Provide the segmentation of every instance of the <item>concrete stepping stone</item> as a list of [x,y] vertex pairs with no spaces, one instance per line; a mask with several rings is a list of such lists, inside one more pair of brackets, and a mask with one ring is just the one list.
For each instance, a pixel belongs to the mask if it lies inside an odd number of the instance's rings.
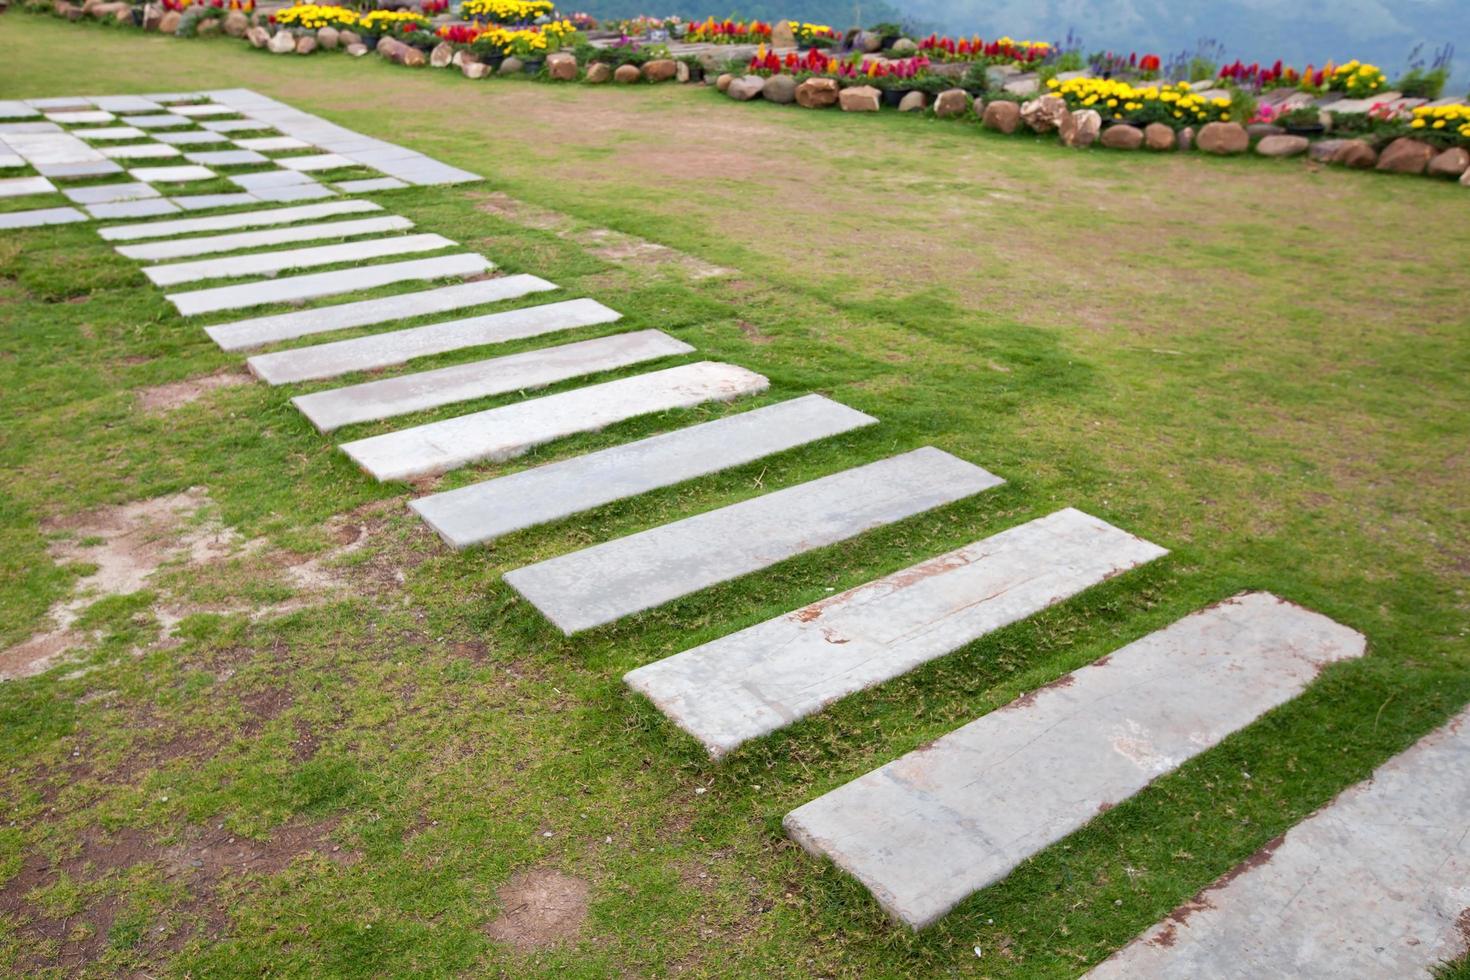
[[62,128],[53,123],[42,121],[33,121],[31,122],[14,122],[0,123],[0,136],[8,141],[8,137],[14,135],[64,134]]
[[17,229],[76,222],[88,220],[87,215],[77,209],[69,207],[10,212],[0,212],[0,229]]
[[181,165],[177,166],[143,167],[131,169],[128,173],[136,179],[141,181],[165,183],[179,183],[213,179],[217,174],[207,167],[196,165]]
[[224,115],[240,115],[239,110],[233,107],[210,103],[182,105],[173,105],[169,111],[174,114],[194,119],[204,117]]
[[147,183],[135,182],[129,183],[101,184],[72,188],[67,188],[62,191],[68,199],[79,204],[102,204],[161,197],[160,192]]
[[238,138],[232,141],[237,147],[258,152],[270,152],[303,149],[311,149],[311,144],[293,137],[278,136],[274,137]]
[[407,188],[409,185],[393,177],[383,177],[343,181],[335,184],[336,189],[343,193],[366,193]]
[[725,401],[766,390],[768,379],[740,367],[714,362],[700,362],[602,383],[343,444],[341,448],[368,473],[381,481],[405,479],[439,473],[473,462],[506,460],[561,437],[597,430],[634,417],[694,406],[711,401]]
[[494,264],[475,253],[459,253],[423,259],[375,265],[166,295],[180,313],[186,316],[231,309],[242,309],[271,303],[290,302],[360,291],[395,283],[419,280],[432,280],[482,274],[494,268]]
[[229,142],[225,135],[205,130],[190,130],[170,131],[166,130],[153,133],[153,138],[159,141],[173,145],[196,145],[221,144]]
[[1364,637],[1326,618],[1261,592],[1237,597],[1185,618],[792,811],[784,820],[787,833],[813,855],[828,857],[866,886],[891,917],[916,929],[931,924],[971,894],[1007,876],[1018,865],[1272,709],[1299,695],[1327,664],[1363,655]]
[[339,244],[210,258],[195,261],[152,266],[144,269],[144,273],[155,285],[166,286],[217,278],[233,278],[356,261],[361,262],[383,257],[433,251],[457,247],[457,242],[436,234],[415,235],[369,239]]
[[248,173],[229,176],[230,181],[245,190],[254,192],[265,189],[296,185],[310,185],[316,182],[310,175],[285,170]]
[[694,479],[875,423],[876,419],[819,395],[809,395],[411,501],[410,506],[454,549],[487,542],[514,531],[564,518],[612,502]]
[[49,112],[44,115],[46,119],[57,124],[70,126],[74,125],[107,123],[115,120],[116,116],[112,113],[100,110],[76,110],[68,111]]
[[92,108],[91,104],[85,99],[80,97],[47,97],[25,100],[25,104],[37,110],[52,111],[85,111]]
[[323,199],[336,196],[336,192],[325,186],[315,183],[259,188],[251,192],[260,200],[281,203]]
[[35,169],[44,176],[59,178],[79,178],[111,175],[123,172],[123,168],[116,163],[99,156],[98,160],[70,163],[34,163]]
[[253,132],[272,128],[255,120],[248,119],[224,119],[220,120],[210,119],[202,120],[199,125],[206,130],[220,133]]
[[127,119],[128,124],[134,126],[146,129],[166,129],[186,127],[192,127],[192,122],[186,118],[167,113],[148,116],[132,116]]
[[38,117],[41,113],[36,109],[22,102],[10,100],[0,101],[0,120],[28,119]]
[[308,155],[278,158],[275,162],[280,166],[292,171],[305,172],[349,168],[355,166],[355,162],[345,156],[330,154]]
[[1163,549],[1075,509],[1067,508],[784,615],[630,672],[624,679],[718,758],[745,742],[787,726],[844,697],[899,676],[1166,553]]
[[117,252],[127,258],[142,261],[158,261],[315,240],[347,238],[359,235],[405,230],[413,227],[412,220],[399,216],[385,216],[351,221],[289,226],[253,232],[242,232],[222,235],[160,241],[137,245],[115,247]]
[[[273,385],[326,378],[405,363],[413,359],[467,348],[489,345],[587,326],[616,322],[622,315],[590,299],[579,299],[376,334],[308,347],[249,357],[247,364],[257,377]],[[530,281],[523,284],[526,292],[554,289],[553,285],[533,277],[511,277]]]
[[171,158],[179,156],[180,152],[177,148],[163,144],[153,143],[149,144],[131,144],[103,147],[99,147],[99,152],[110,159],[154,159]]
[[11,150],[24,157],[39,169],[45,165],[72,165],[105,161],[104,157],[85,142],[68,133],[41,133],[6,133],[4,140]]
[[347,200],[324,204],[280,209],[274,209],[172,221],[119,226],[103,229],[98,233],[107,241],[125,241],[169,237],[204,232],[227,231],[241,228],[282,225],[348,214],[382,211],[382,206],[369,201]]
[[1446,725],[1380,767],[1370,779],[1351,788],[1088,974],[1091,980],[1122,978],[1271,977],[1371,980],[1430,977],[1443,962],[1460,960],[1470,949],[1470,825],[1470,710],[1464,710]]
[[22,157],[5,152],[0,148],[0,169],[22,168],[28,165]]
[[148,135],[143,130],[128,126],[115,126],[106,128],[73,130],[71,134],[83,140],[100,141],[126,140],[144,138]]
[[504,579],[567,635],[611,622],[820,547],[847,540],[865,532],[981,492],[1004,482],[981,468],[932,447],[925,447],[512,571]]
[[554,289],[552,284],[533,276],[519,275],[455,285],[362,301],[254,318],[206,327],[205,331],[223,350],[240,350],[316,334],[377,324],[404,318],[434,314],[511,299],[530,293]]
[[151,113],[164,112],[164,106],[156,101],[137,96],[125,95],[123,96],[98,96],[90,98],[90,102],[99,109],[118,114]]
[[19,197],[56,192],[57,188],[51,181],[44,177],[17,177],[0,179],[0,198]]
[[297,396],[292,402],[320,432],[328,432],[351,424],[384,419],[464,401],[542,387],[569,379],[694,351],[693,347],[657,330],[644,330],[594,339]]
[[187,211],[195,211],[262,203],[261,199],[253,195],[242,192],[229,193],[182,195],[170,198],[175,204]]
[[132,219],[177,213],[181,210],[169,200],[158,198],[89,205],[84,209],[95,219]]
[[238,166],[270,162],[268,158],[254,151],[242,150],[217,150],[185,153],[185,158],[194,163],[207,166]]

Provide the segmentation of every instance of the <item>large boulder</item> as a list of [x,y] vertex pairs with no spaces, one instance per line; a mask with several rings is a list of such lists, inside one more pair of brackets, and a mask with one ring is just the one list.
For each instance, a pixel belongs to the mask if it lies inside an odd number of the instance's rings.
[[1390,143],[1380,154],[1376,169],[1386,172],[1413,174],[1422,174],[1435,155],[1435,148],[1429,144],[1407,137],[1402,137]]
[[1428,174],[1432,176],[1450,178],[1458,178],[1465,174],[1470,168],[1470,152],[1461,147],[1452,147],[1435,156],[1430,162],[1427,169]]
[[454,56],[454,47],[446,41],[435,46],[430,52],[429,61],[430,66],[436,68],[448,68]]
[[270,38],[269,33],[262,27],[257,25],[252,27],[247,31],[246,36],[247,41],[255,48],[260,49],[264,48],[268,45]]
[[1177,147],[1177,139],[1174,130],[1166,124],[1155,122],[1147,125],[1143,130],[1144,142],[1148,149],[1157,152],[1165,152],[1174,151]]
[[309,34],[298,38],[295,47],[295,53],[299,55],[308,55],[314,52],[317,48],[317,42],[315,36]]
[[502,61],[498,69],[498,73],[502,75],[518,75],[524,72],[525,64],[523,60],[514,56],[508,56]]
[[1102,131],[1100,139],[1101,145],[1110,149],[1129,150],[1137,150],[1144,143],[1144,132],[1133,126],[1124,124],[1117,124]]
[[638,82],[642,77],[640,69],[636,66],[629,64],[625,64],[617,67],[613,74],[614,81],[621,84],[632,84]]
[[777,18],[772,25],[770,44],[774,48],[795,48],[797,44],[791,22],[784,18]]
[[790,104],[795,102],[797,83],[794,77],[782,74],[772,76],[766,80],[761,95],[767,101],[779,104]]
[[170,10],[164,13],[160,19],[158,26],[159,33],[168,35],[172,35],[176,33],[182,21],[182,14],[177,11]]
[[839,97],[839,86],[835,79],[827,78],[809,78],[796,87],[795,96],[797,103],[806,108],[826,108],[835,104]]
[[1310,160],[1321,163],[1330,163],[1337,152],[1346,141],[1341,139],[1326,139],[1309,143],[1308,154]]
[[231,10],[224,16],[222,27],[224,33],[229,36],[237,38],[244,37],[250,26],[250,22],[245,13],[239,10]]
[[1076,112],[1070,113],[1063,119],[1059,127],[1060,138],[1065,147],[1084,148],[1091,146],[1100,136],[1102,120],[1097,110],[1083,109]]
[[882,48],[882,36],[876,32],[864,31],[859,33],[856,42],[856,47],[866,53],[878,53]]
[[963,89],[953,88],[940,93],[935,100],[934,109],[935,115],[940,118],[953,118],[963,116],[970,110],[970,96]]
[[611,66],[607,63],[594,61],[588,66],[586,74],[586,81],[591,84],[604,84],[610,82],[613,74]]
[[119,24],[130,25],[134,24],[134,13],[130,5],[124,5],[114,13],[114,21]]
[[1026,102],[1020,107],[1020,116],[1023,122],[1036,133],[1046,133],[1058,130],[1062,120],[1069,111],[1064,100],[1058,96],[1049,94]]
[[840,108],[846,112],[878,112],[881,102],[881,92],[876,88],[864,85],[842,89],[839,93],[839,100]]
[[359,41],[345,45],[344,50],[349,56],[356,58],[362,57],[370,53],[366,45]]
[[568,81],[575,80],[578,75],[578,64],[575,56],[567,52],[557,52],[548,56],[546,60],[546,70],[549,78],[560,81]]
[[1196,137],[1195,143],[1201,151],[1221,155],[1230,155],[1244,153],[1249,147],[1250,138],[1244,127],[1235,122],[1211,122],[1202,127]]
[[986,128],[1006,134],[1013,134],[1019,126],[1021,119],[1020,106],[1014,102],[1006,100],[998,100],[990,103],[986,106],[982,117],[982,123]]
[[899,112],[908,112],[923,111],[927,106],[927,95],[921,91],[910,91],[901,98],[898,108]]
[[1195,132],[1194,127],[1185,127],[1177,133],[1176,140],[1177,149],[1182,152],[1186,152],[1194,148]]
[[211,17],[199,20],[195,28],[196,36],[201,37],[215,36],[221,33],[221,18],[215,17]]
[[148,31],[157,31],[165,11],[161,3],[147,3],[144,8],[142,27]]
[[279,54],[293,53],[296,49],[296,38],[289,31],[281,30],[271,37],[267,46],[272,53]]
[[671,59],[656,59],[644,64],[642,71],[643,76],[647,81],[655,83],[665,82],[673,79],[677,72],[676,62]]
[[726,93],[735,76],[730,73],[722,73],[717,78],[715,82],[717,90],[721,93]]
[[345,46],[353,44],[362,44],[363,40],[357,33],[347,30],[338,30],[337,32],[340,45]]
[[1340,147],[1333,155],[1330,162],[1334,164],[1348,167],[1352,169],[1371,169],[1376,165],[1378,157],[1376,151],[1367,141],[1360,139],[1342,140]]
[[733,80],[727,89],[725,94],[738,101],[749,101],[761,96],[766,82],[766,78],[756,75],[746,75]]
[[476,80],[488,77],[491,72],[491,66],[476,60],[462,59],[460,69],[463,76],[469,79]]
[[336,28],[329,25],[317,29],[317,40],[320,47],[326,50],[335,50],[343,44],[342,33]]
[[1258,154],[1269,157],[1288,157],[1297,156],[1307,152],[1311,142],[1305,137],[1290,135],[1271,135],[1265,137],[1258,142],[1255,149]]

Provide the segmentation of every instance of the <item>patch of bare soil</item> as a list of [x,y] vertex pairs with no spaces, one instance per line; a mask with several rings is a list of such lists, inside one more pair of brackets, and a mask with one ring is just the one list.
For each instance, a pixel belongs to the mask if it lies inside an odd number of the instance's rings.
[[534,870],[515,876],[499,891],[502,913],[484,929],[491,938],[525,951],[547,948],[575,939],[580,933],[587,917],[589,886],[584,880],[553,870]]
[[139,409],[149,414],[162,414],[195,401],[215,390],[249,384],[253,379],[247,374],[237,370],[225,370],[211,374],[141,389],[137,393]]

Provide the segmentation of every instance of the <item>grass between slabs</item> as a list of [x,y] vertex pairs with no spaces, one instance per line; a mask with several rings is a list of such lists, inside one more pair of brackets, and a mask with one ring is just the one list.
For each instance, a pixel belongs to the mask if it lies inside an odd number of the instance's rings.
[[[1086,153],[893,114],[864,118],[731,102],[693,88],[560,88],[331,57],[273,59],[236,42],[178,41],[11,15],[15,43],[0,80],[12,97],[243,86],[490,177],[488,184],[398,191],[380,198],[392,212],[563,289],[509,305],[590,295],[625,314],[620,328],[656,328],[771,377],[771,393],[739,404],[634,420],[503,465],[470,467],[423,486],[451,487],[814,390],[880,417],[879,426],[454,554],[404,508],[405,487],[373,484],[287,404],[314,385],[203,384],[240,371],[200,330],[229,314],[184,319],[86,224],[16,233],[0,239],[0,648],[51,628],[46,614],[89,569],[90,512],[193,490],[213,560],[168,564],[139,590],[82,605],[78,659],[0,688],[0,786],[11,810],[0,836],[0,961],[8,969],[185,974],[832,975],[1075,976],[1470,701],[1466,606],[1467,284],[1463,187],[1255,161]],[[1307,693],[1099,818],[917,936],[889,925],[862,888],[784,840],[779,824],[786,811],[1182,615],[1244,589],[1268,589],[1366,633],[1370,656],[1329,669]],[[1070,504],[1172,549],[1171,556],[713,763],[618,680],[629,669]],[[504,570],[929,443],[1006,477],[1005,487],[566,641],[499,580]],[[564,921],[519,920],[526,892],[569,881]],[[435,358],[436,366],[609,333],[602,327]],[[567,216],[553,225],[519,214],[491,191]],[[651,254],[597,235],[606,227],[671,247]],[[44,53],[81,44],[96,56],[57,62]],[[693,259],[733,274],[690,277]],[[515,401],[509,396],[420,417]]]

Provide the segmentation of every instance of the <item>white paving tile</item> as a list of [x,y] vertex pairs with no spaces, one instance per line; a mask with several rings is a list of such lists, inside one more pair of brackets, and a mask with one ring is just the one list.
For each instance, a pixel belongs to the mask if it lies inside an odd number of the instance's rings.
[[76,222],[89,220],[84,213],[72,207],[57,208],[11,212],[0,212],[0,229],[15,229]]
[[194,163],[207,166],[236,166],[265,163],[269,162],[268,158],[254,151],[242,150],[189,151],[185,155],[186,159]]
[[350,194],[375,192],[405,188],[409,185],[395,178],[389,177],[342,181],[334,184],[335,188],[341,192]]
[[87,111],[92,107],[86,99],[79,97],[46,97],[26,100],[25,104],[39,110]]
[[39,110],[18,101],[0,101],[0,120],[28,119],[40,116]]
[[53,123],[41,121],[33,122],[12,122],[0,123],[0,138],[7,138],[13,135],[62,134],[62,128]]
[[49,112],[44,115],[46,119],[57,124],[68,125],[97,124],[111,122],[116,119],[114,114],[100,110],[76,110],[70,111]]
[[356,166],[353,160],[337,154],[319,154],[277,158],[275,162],[279,166],[292,171],[305,172],[338,169]]
[[175,196],[172,200],[186,211],[194,211],[248,205],[261,203],[261,199],[243,192],[227,193],[185,195]]
[[828,857],[866,886],[891,917],[916,929],[934,922],[969,895],[1007,876],[1016,866],[1304,690],[1329,663],[1363,655],[1363,636],[1326,618],[1262,593],[1237,597],[1179,621],[794,810],[784,819],[787,832],[810,853]]
[[0,198],[18,197],[39,194],[51,193],[56,191],[55,185],[45,177],[17,177],[0,179]]
[[525,453],[534,447],[573,434],[598,430],[628,418],[716,401],[726,401],[765,390],[768,385],[766,378],[735,365],[701,362],[607,382],[343,444],[341,448],[366,471],[381,481],[403,479],[443,472],[471,462],[504,460]]
[[129,173],[137,180],[162,183],[178,183],[212,179],[218,175],[207,167],[195,165],[180,165],[178,166],[146,167],[130,169]]
[[174,114],[192,119],[204,117],[227,115],[239,115],[238,110],[231,107],[210,103],[182,105],[173,105],[169,111]]
[[64,189],[63,192],[68,199],[79,204],[103,204],[160,197],[159,192],[147,183],[111,183]]
[[310,143],[291,137],[278,136],[274,137],[240,138],[233,140],[235,145],[243,149],[261,152],[270,152],[312,148]]
[[177,148],[163,144],[150,143],[148,144],[131,144],[102,147],[98,151],[110,159],[157,159],[178,157],[181,153]]
[[693,347],[656,329],[615,335],[312,393],[294,398],[292,403],[323,433],[352,424],[380,420],[460,402],[536,388],[595,373],[613,370],[694,351]]
[[1454,719],[1378,769],[1368,780],[1352,787],[1087,975],[1090,980],[1288,977],[1306,980],[1397,980],[1438,975],[1441,964],[1462,960],[1470,948],[1470,710],[1462,710]]
[[412,220],[399,216],[383,216],[356,220],[289,226],[259,231],[160,241],[116,247],[117,252],[127,258],[142,261],[159,261],[324,239],[340,239],[355,236],[405,230],[413,227]]
[[252,132],[267,130],[271,128],[252,119],[227,119],[221,120],[205,119],[199,123],[202,128],[219,133]]
[[1079,511],[1067,508],[795,611],[634,670],[624,679],[718,758],[747,741],[773,732],[819,711],[836,700],[898,676],[1163,554],[1165,550]]
[[107,241],[124,241],[168,237],[205,232],[215,232],[254,227],[282,225],[348,214],[382,211],[381,206],[370,201],[344,200],[324,204],[256,211],[127,226],[117,226],[101,230],[100,235]]
[[100,157],[95,160],[71,163],[34,163],[35,169],[44,176],[60,178],[77,178],[109,175],[122,172],[123,168],[115,162]]
[[364,262],[373,259],[456,247],[457,243],[438,234],[419,234],[366,240],[304,248],[226,256],[149,267],[142,270],[155,285],[166,286],[209,279],[257,275],[355,261]]
[[[552,284],[533,276],[518,275],[459,284],[375,299],[254,318],[206,327],[205,332],[224,350],[240,350],[316,334],[382,323],[404,318],[429,315],[496,302],[555,288]],[[475,321],[459,321],[474,330]],[[430,346],[439,341],[435,338],[429,341]]]
[[270,303],[287,302],[343,294],[401,282],[468,276],[485,273],[493,268],[493,264],[476,253],[461,253],[450,255],[270,280],[166,295],[180,313],[186,316],[231,309],[241,309]]
[[156,101],[138,96],[123,95],[121,96],[98,96],[92,97],[88,100],[99,109],[120,114],[147,113],[163,112],[163,106]]
[[127,119],[127,124],[147,129],[165,129],[187,127],[192,127],[191,121],[185,118],[166,113],[152,116],[132,116]]
[[98,152],[83,141],[69,134],[43,132],[39,133],[6,133],[3,139],[11,150],[23,156],[36,167],[47,165],[69,165],[89,163],[105,159]]
[[932,447],[925,447],[521,568],[506,574],[503,579],[567,635],[605,624],[759,570],[808,551],[850,539],[865,532],[984,491],[1004,482],[981,468]]
[[174,145],[193,145],[224,144],[230,142],[225,135],[213,132],[200,130],[184,130],[182,131],[160,131],[153,134],[158,141]]
[[325,199],[336,196],[336,192],[326,186],[316,183],[258,188],[251,192],[262,201],[266,201],[283,203]]
[[170,201],[163,199],[146,199],[140,200],[90,205],[86,207],[87,212],[95,219],[130,219],[178,213],[180,209]]
[[83,140],[98,141],[111,141],[137,139],[146,137],[147,133],[140,129],[128,126],[115,126],[106,128],[73,130],[71,134]]
[[289,171],[264,171],[229,176],[229,180],[243,189],[253,192],[264,189],[295,185],[314,184],[315,180],[308,175]]
[[809,395],[411,501],[410,505],[451,547],[460,548],[489,541],[514,531],[553,521],[618,500],[673,485],[875,423],[876,419],[819,395]]
[[12,169],[21,168],[27,166],[26,161],[20,156],[4,152],[0,149],[0,169]]

